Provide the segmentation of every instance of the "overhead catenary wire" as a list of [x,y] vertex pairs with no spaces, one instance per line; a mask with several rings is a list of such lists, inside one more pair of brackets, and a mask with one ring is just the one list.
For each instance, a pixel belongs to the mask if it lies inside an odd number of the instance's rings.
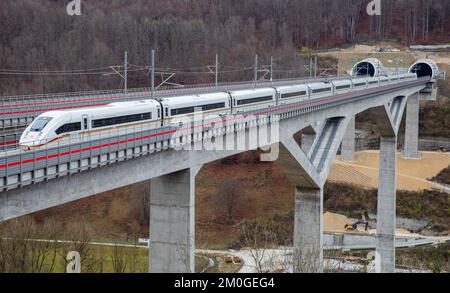
[[103,67],[86,69],[82,69],[64,70],[30,70],[10,69],[0,69],[0,72],[19,72],[24,73],[22,72],[29,73],[35,73],[44,72],[57,73],[76,72],[94,71],[105,70],[110,68],[110,66],[106,67]]
[[[115,72],[109,71],[114,67],[114,71],[121,73],[125,73],[125,69],[123,65],[111,65],[113,66],[94,68],[67,70],[32,70],[10,69],[0,69],[0,75],[5,76],[9,75],[12,76],[80,76],[85,75],[89,76],[96,75],[110,75]],[[177,68],[166,67],[156,68],[154,69],[159,73],[194,74],[213,74],[209,71],[205,70],[200,70],[206,68],[203,66],[201,67]],[[254,70],[254,66],[243,67],[226,65],[222,65],[223,68],[230,68],[230,70],[223,70],[219,73],[233,73]],[[151,66],[145,66],[133,64],[128,64],[127,69],[128,72],[134,72],[147,71],[151,70]],[[289,71],[278,70],[274,70],[274,72],[287,72]],[[299,72],[299,70],[291,70],[291,72]]]
[[[110,71],[94,72],[62,72],[58,73],[52,72],[44,72],[46,71],[40,72],[31,73],[21,72],[2,72],[0,69],[0,75],[12,75],[33,76],[61,76],[82,75],[108,75],[114,73]],[[132,70],[128,70],[128,72],[133,72],[144,71],[141,69],[134,69]],[[122,72],[124,71],[119,71]]]

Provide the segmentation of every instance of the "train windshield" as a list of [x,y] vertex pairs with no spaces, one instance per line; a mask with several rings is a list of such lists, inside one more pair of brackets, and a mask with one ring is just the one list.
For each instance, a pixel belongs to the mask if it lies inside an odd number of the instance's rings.
[[30,131],[34,132],[38,132],[42,131],[45,127],[52,119],[51,117],[39,117],[32,125]]

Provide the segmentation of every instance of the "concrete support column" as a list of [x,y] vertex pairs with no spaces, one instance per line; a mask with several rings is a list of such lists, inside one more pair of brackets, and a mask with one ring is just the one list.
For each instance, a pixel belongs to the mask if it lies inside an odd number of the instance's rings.
[[344,161],[354,161],[355,159],[355,117],[353,116],[350,120],[343,138],[341,148],[341,160]]
[[393,273],[395,270],[395,238],[396,216],[396,159],[397,137],[381,137],[380,142],[379,180],[377,212],[377,233],[376,250],[375,269],[377,273]]
[[296,187],[295,207],[293,256],[293,271],[296,273],[313,273],[322,272],[323,264],[323,189],[304,189]]
[[316,134],[310,134],[302,133],[301,140],[301,147],[307,155],[312,146],[314,142]]
[[419,143],[419,94],[414,94],[408,98],[406,113],[405,138],[404,145],[404,149],[402,153],[402,157],[408,159],[417,159],[421,157],[418,147]]
[[150,273],[190,273],[195,271],[195,180],[196,170],[190,169],[180,171],[155,178],[151,180],[150,211],[150,241],[149,245],[150,251]]

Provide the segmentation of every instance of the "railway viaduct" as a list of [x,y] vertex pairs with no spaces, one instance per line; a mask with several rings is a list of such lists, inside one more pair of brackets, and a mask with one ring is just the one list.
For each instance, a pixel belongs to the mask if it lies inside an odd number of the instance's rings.
[[[431,76],[421,76],[417,79],[362,90],[297,104],[252,111],[244,116],[236,117],[225,123],[200,125],[194,120],[185,131],[171,127],[142,131],[116,137],[25,153],[15,150],[0,155],[0,221],[4,221],[139,182],[151,179],[150,220],[150,272],[194,272],[195,230],[195,176],[204,164],[246,151],[261,148],[266,152],[262,154],[262,160],[274,160],[295,186],[294,249],[294,269],[303,263],[309,263],[307,271],[322,272],[323,212],[323,189],[328,173],[340,146],[343,160],[354,160],[355,115],[364,112],[373,117],[381,134],[380,145],[376,261],[376,272],[395,272],[395,249],[396,159],[398,131],[403,115],[406,110],[406,137],[403,157],[416,158],[420,155],[418,151],[418,127],[419,99],[435,94],[434,83],[438,75],[433,72]],[[294,140],[294,135],[302,131],[301,145]]]

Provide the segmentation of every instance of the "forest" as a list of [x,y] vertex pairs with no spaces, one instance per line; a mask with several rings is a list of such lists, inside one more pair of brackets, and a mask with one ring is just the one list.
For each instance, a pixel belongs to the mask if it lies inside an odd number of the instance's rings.
[[382,0],[382,16],[368,16],[366,12],[367,0],[151,0],[82,0],[82,16],[69,16],[65,11],[69,1],[53,0],[1,0],[0,8],[0,95],[5,95],[119,88],[122,81],[109,67],[123,64],[124,51],[128,52],[129,59],[130,87],[148,87],[148,68],[151,49],[156,49],[157,68],[177,73],[177,83],[213,82],[214,77],[207,73],[206,66],[214,64],[216,53],[220,56],[221,81],[251,79],[253,73],[254,53],[260,55],[261,64],[267,64],[271,55],[275,57],[276,64],[280,71],[300,75],[303,58],[297,54],[301,48],[329,48],[345,44],[375,40],[395,40],[406,45],[448,42],[450,27],[447,17],[450,11],[450,1],[438,0]]

